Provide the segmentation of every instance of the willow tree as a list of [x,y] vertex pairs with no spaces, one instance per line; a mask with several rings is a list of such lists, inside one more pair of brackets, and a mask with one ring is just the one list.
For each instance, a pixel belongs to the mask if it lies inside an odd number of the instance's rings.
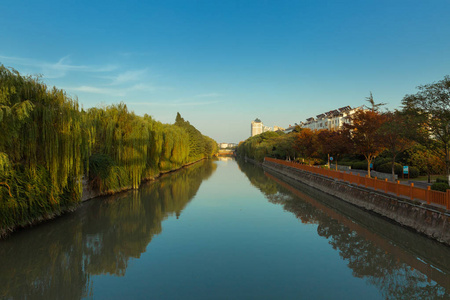
[[124,103],[81,111],[77,101],[67,96],[64,91],[56,88],[50,89],[37,78],[22,76],[16,71],[0,66],[0,130],[3,134],[0,140],[0,236],[7,229],[58,213],[80,201],[83,175],[88,175],[91,185],[98,188],[101,192],[110,192],[128,188],[138,188],[142,180],[158,175],[161,170],[171,170],[182,166],[187,163],[207,156],[214,152],[215,142],[204,136],[188,122],[183,120],[177,125],[165,125],[155,121],[147,115],[138,116],[128,110]]
[[187,121],[184,120],[178,112],[177,114],[174,126],[175,125],[184,128],[187,132],[189,136],[189,161],[192,162],[209,156],[206,154],[207,150],[207,142],[204,136],[192,125]]
[[1,217],[0,226],[4,228],[22,224],[42,216],[48,216],[78,202],[80,198],[82,188],[80,179],[83,173],[81,116],[77,101],[71,99],[61,90],[54,88],[50,90],[39,79],[28,76],[22,76],[16,71],[0,66],[0,130],[4,133],[0,142],[1,163],[0,181],[5,184],[0,185],[0,209]]
[[118,180],[113,180],[115,186],[108,186],[112,190],[116,190],[126,188],[129,183],[132,188],[138,188],[147,163],[147,149],[149,141],[149,131],[145,123],[137,116],[129,112],[125,104],[121,103],[117,105],[113,105],[100,109],[93,109],[89,111],[90,117],[95,127],[95,140],[93,153],[108,156],[102,159],[105,163],[111,159],[113,163],[113,168],[111,168],[111,174],[105,174],[109,179],[110,175]]

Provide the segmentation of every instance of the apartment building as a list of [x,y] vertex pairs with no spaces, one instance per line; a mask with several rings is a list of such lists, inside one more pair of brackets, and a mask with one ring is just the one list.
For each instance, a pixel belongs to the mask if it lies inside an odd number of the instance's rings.
[[363,109],[363,106],[352,108],[350,106],[346,106],[341,108],[333,110],[317,115],[316,118],[312,117],[307,119],[305,122],[301,122],[300,126],[303,128],[308,128],[312,130],[322,130],[320,129],[336,130],[341,129],[344,123],[349,123],[349,117],[356,112]]

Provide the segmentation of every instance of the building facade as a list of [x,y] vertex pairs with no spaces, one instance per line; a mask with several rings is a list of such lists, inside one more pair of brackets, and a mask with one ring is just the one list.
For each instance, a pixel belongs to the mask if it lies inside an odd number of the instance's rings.
[[358,111],[363,109],[362,105],[361,107],[351,108],[350,106],[346,106],[341,108],[320,114],[316,116],[316,118],[312,117],[307,119],[306,122],[301,122],[300,126],[303,128],[308,128],[312,130],[319,130],[323,129],[332,130],[337,130],[342,129],[343,124],[349,123],[349,117]]
[[274,131],[272,130],[274,129],[268,126],[265,126],[259,118],[256,118],[255,120],[251,122],[251,137],[252,137],[259,134],[270,131]]
[[252,137],[256,135],[261,134],[263,131],[263,124],[260,119],[256,118],[255,120],[251,122],[251,135]]

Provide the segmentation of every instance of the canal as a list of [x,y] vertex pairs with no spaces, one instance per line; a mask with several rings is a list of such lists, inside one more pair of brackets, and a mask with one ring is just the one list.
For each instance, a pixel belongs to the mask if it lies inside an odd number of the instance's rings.
[[278,175],[264,172],[262,167],[228,158],[204,161],[145,184],[137,191],[131,191],[86,202],[76,211],[36,227],[18,231],[9,238],[0,242],[0,299],[277,299],[448,299],[450,291],[450,248],[356,208],[321,192]]

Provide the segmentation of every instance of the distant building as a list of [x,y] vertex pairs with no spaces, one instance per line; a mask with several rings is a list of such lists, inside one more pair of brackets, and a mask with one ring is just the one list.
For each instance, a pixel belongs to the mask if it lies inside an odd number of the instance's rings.
[[294,131],[295,127],[298,125],[296,122],[294,126],[290,125],[288,125],[290,126],[282,131],[286,134],[287,134],[293,131]]
[[313,117],[306,119],[306,122],[301,122],[300,126],[303,128],[308,128],[312,130],[322,130],[320,129],[336,130],[341,129],[344,123],[349,123],[349,117],[359,110],[363,110],[363,106],[352,108],[350,106],[346,106],[341,108],[320,114],[316,116],[316,118]]
[[219,143],[218,145],[220,149],[227,149],[237,147],[237,144],[235,143]]
[[273,131],[283,131],[286,129],[278,126],[274,126]]
[[263,126],[263,132],[273,131],[273,129],[271,127],[267,126]]
[[264,125],[260,119],[256,118],[255,120],[251,122],[251,135],[252,137],[259,134],[270,131],[274,131],[273,130],[271,127],[267,126]]
[[261,134],[263,131],[263,124],[260,119],[256,118],[255,120],[251,122],[251,135],[252,137],[256,135]]

